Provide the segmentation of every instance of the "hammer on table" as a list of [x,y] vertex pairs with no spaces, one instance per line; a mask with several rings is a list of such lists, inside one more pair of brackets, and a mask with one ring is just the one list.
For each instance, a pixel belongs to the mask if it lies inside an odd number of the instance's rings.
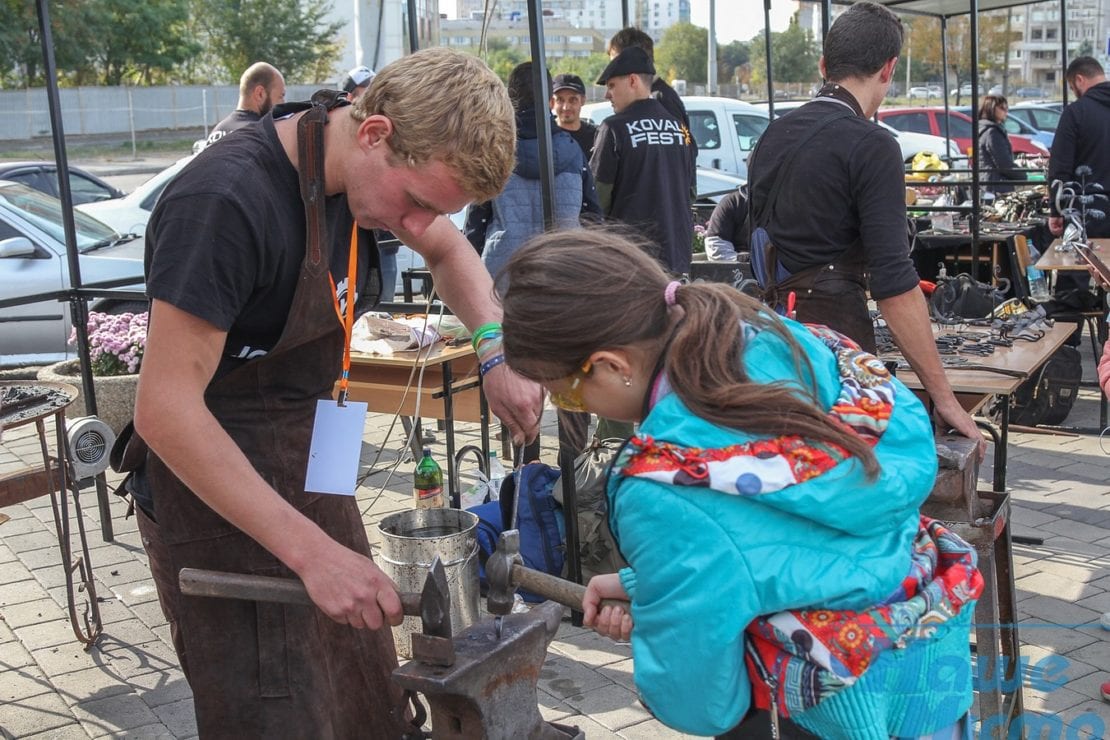
[[[424,633],[411,635],[413,658],[430,665],[451,666],[455,659],[450,610],[450,600],[445,569],[438,555],[430,566],[421,593],[398,592],[404,616],[420,616]],[[301,580],[223,572],[190,568],[182,568],[179,574],[179,585],[182,595],[249,600],[312,606],[313,604]]]
[[[560,604],[581,611],[586,588],[579,584],[524,566],[520,553],[520,537],[519,530],[505,530],[500,534],[496,551],[486,560],[485,571],[488,584],[487,609],[491,614],[500,616],[510,613],[513,605],[513,594],[518,586]],[[622,608],[626,613],[630,613],[630,602],[603,598],[600,607],[613,606]]]

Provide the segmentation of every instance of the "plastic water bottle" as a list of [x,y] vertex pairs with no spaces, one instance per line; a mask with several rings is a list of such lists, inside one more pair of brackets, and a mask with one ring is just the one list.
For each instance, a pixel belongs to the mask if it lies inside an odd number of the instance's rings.
[[502,483],[507,476],[507,472],[498,456],[496,451],[490,451],[488,460],[490,495],[490,501],[499,500],[499,494]]
[[418,462],[414,474],[414,504],[417,509],[435,508],[444,506],[443,491],[443,478],[441,468],[432,457],[429,448],[424,448],[422,459]]
[[1049,300],[1050,296],[1048,288],[1047,281],[1043,272],[1035,267],[1035,263],[1040,258],[1040,254],[1031,241],[1028,246],[1030,261],[1026,268],[1027,278],[1029,286],[1031,298],[1036,301],[1041,302]]

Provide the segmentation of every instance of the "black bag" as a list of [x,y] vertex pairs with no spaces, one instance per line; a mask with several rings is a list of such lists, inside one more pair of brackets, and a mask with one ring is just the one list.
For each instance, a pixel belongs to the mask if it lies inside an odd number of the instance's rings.
[[[577,513],[579,559],[583,583],[588,581],[592,576],[616,572],[627,565],[620,553],[609,527],[608,501],[605,487],[608,469],[623,444],[623,440],[599,440],[595,436],[590,446],[574,460],[574,471]],[[563,494],[561,477],[554,486],[553,495],[557,502],[562,506]]]
[[[1054,352],[1038,371],[1020,385],[1010,397],[1010,423],[1023,426],[1058,425],[1064,422],[1075,402],[1082,374],[1081,357],[1079,351],[1074,347],[1063,345]],[[991,408],[991,415],[997,423],[1001,418],[1001,396]]]
[[991,285],[979,282],[966,273],[962,273],[950,278],[939,278],[930,300],[932,312],[937,319],[942,320],[957,318],[974,319],[987,318],[1002,301],[1004,291],[998,291]]

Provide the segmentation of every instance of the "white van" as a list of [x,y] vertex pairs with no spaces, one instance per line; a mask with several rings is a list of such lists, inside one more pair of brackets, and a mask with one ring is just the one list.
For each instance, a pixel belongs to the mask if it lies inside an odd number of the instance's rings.
[[[768,126],[767,111],[745,102],[726,97],[681,96],[690,120],[691,133],[698,146],[698,166],[720,170],[747,180],[747,159],[758,138]],[[598,125],[612,113],[612,105],[607,101],[583,105],[580,116]]]

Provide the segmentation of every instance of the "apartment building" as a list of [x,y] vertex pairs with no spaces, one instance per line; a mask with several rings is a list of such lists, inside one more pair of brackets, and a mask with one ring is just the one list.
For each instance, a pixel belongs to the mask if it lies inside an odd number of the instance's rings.
[[[595,53],[604,52],[609,35],[597,29],[578,27],[562,18],[545,17],[543,24],[545,51],[548,58],[575,57],[585,57]],[[440,42],[444,46],[461,50],[472,50],[480,47],[483,22],[479,19],[440,19]],[[487,42],[500,41],[512,48],[521,49],[527,57],[530,43],[529,29],[526,14],[507,18],[491,20],[486,31]]]
[[1093,55],[1107,68],[1110,64],[1110,0],[1067,0],[1066,7],[1067,60],[1062,59],[1063,47],[1061,36],[1061,2],[1043,2],[1014,8],[1011,21],[1013,29],[1021,34],[1021,40],[1011,44],[1010,68],[1011,85],[1015,79],[1022,85],[1042,88],[1048,93],[1059,91],[1061,84],[1060,76],[1067,62],[1083,54]]

